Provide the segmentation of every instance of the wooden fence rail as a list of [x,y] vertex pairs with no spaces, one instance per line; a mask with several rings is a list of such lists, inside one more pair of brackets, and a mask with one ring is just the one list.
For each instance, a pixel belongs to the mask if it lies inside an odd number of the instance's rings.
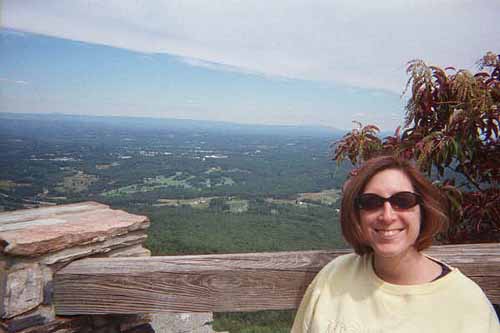
[[[91,314],[121,314],[163,312],[216,312],[251,311],[277,309],[292,309],[298,306],[307,286],[315,275],[324,265],[337,256],[350,251],[344,250],[336,251],[313,251],[212,255],[137,258],[105,258],[85,259],[71,263],[56,274],[54,282],[54,300],[57,314],[62,315]],[[500,243],[498,244],[479,244],[444,246],[436,246],[425,252],[429,255],[442,260],[457,268],[479,284],[493,303],[500,303]]]

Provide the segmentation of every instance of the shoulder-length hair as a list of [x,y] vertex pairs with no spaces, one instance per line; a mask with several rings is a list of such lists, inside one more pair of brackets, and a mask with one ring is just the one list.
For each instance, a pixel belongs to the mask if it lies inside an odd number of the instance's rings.
[[364,238],[362,234],[360,222],[360,214],[355,202],[357,197],[362,194],[367,184],[372,178],[376,174],[384,170],[391,169],[401,170],[410,180],[416,193],[421,196],[421,221],[420,232],[415,244],[416,251],[421,251],[429,247],[432,243],[434,237],[440,232],[446,229],[449,223],[448,208],[448,201],[438,188],[433,185],[414,165],[408,161],[394,156],[379,156],[371,159],[364,163],[357,173],[348,180],[344,186],[340,217],[341,226],[343,235],[347,242],[354,248],[355,252],[361,255],[374,251],[371,247],[363,241]]

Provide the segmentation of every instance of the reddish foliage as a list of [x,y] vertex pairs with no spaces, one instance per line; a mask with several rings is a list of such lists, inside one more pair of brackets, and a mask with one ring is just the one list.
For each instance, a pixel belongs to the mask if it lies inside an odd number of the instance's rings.
[[404,129],[398,127],[393,135],[380,140],[377,136],[379,129],[373,125],[363,126],[357,122],[358,127],[335,143],[334,159],[339,163],[347,158],[355,166],[374,156],[380,154],[395,154],[407,159],[414,159],[421,170],[438,178],[441,187],[450,200],[450,213],[455,222],[449,232],[441,237],[444,242],[500,241],[500,142],[499,138],[500,126],[500,56],[490,52],[478,62],[481,72],[473,74],[465,70],[457,70],[452,67],[441,68],[427,65],[421,60],[410,61],[407,70],[410,76],[406,88],[412,92],[408,102]]

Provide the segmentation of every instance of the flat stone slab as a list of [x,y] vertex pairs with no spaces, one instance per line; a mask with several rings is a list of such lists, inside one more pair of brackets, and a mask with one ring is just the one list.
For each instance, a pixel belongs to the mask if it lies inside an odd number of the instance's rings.
[[10,318],[21,314],[27,311],[35,308],[43,302],[43,274],[39,264],[37,263],[33,263],[31,264],[22,264],[18,267],[10,271],[7,276],[5,288],[6,292],[2,300],[0,307],[3,311],[3,317]]
[[23,256],[39,256],[46,253],[59,251],[63,249],[78,245],[100,242],[132,231],[149,228],[149,221],[148,217],[128,213],[121,210],[113,210],[109,206],[95,202],[85,202],[81,203],[55,206],[41,208],[29,209],[0,213],[0,254]]

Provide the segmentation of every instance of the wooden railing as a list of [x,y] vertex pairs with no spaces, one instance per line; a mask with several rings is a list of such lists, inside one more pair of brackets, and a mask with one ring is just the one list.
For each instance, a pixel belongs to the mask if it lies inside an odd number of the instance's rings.
[[[333,258],[350,251],[340,250],[338,251],[315,251],[186,256],[137,258],[98,258],[75,261],[57,273],[54,280],[54,300],[57,314],[64,315],[89,314],[121,314],[163,312],[220,312],[292,309],[298,306],[307,286],[318,271]],[[500,303],[500,243],[444,246],[433,247],[425,252],[430,256],[440,259],[459,269],[482,287],[492,303]]]

